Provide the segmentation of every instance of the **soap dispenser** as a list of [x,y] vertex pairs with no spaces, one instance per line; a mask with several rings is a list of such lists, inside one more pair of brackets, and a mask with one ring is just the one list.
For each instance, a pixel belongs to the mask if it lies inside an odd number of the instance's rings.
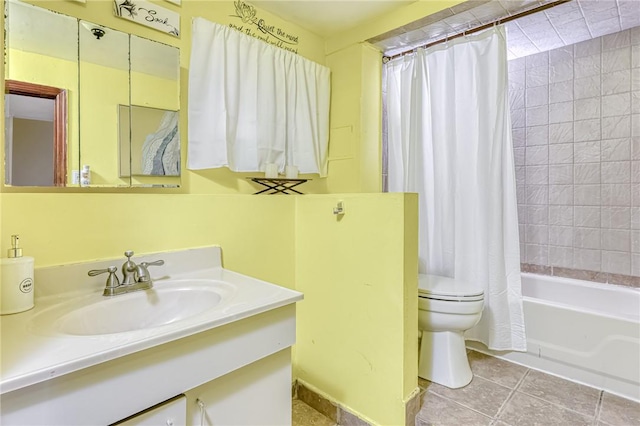
[[0,259],[0,315],[12,314],[25,311],[34,307],[34,257],[22,256],[22,250],[19,246],[19,235],[12,235],[11,240],[11,247],[8,251],[8,258]]

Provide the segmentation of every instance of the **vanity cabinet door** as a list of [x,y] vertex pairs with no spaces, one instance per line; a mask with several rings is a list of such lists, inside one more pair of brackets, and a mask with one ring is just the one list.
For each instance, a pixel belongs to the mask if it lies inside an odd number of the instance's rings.
[[183,394],[179,396],[150,408],[119,422],[114,423],[114,425],[123,426],[186,426],[186,398]]

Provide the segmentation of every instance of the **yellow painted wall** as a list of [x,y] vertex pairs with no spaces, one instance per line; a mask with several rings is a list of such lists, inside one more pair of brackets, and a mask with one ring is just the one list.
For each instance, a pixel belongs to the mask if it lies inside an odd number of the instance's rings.
[[361,135],[359,143],[360,172],[361,178],[360,192],[382,192],[382,98],[381,94],[382,80],[382,55],[378,50],[367,44],[361,44],[361,60],[362,74],[361,89]]
[[2,225],[2,254],[9,248],[10,234],[20,234],[25,255],[33,256],[38,267],[121,256],[124,251],[130,249],[140,253],[164,251],[218,244],[223,247],[224,267],[293,288],[294,228],[295,197],[262,197],[246,195],[229,195],[135,194],[82,193],[64,194],[25,194],[3,194],[0,221]]
[[381,93],[381,53],[366,43],[359,43],[327,56],[327,62],[332,71],[331,125],[329,159],[329,175],[327,179],[327,189],[329,193],[344,192],[378,192],[382,191],[381,176],[381,116],[382,112]]
[[[222,246],[225,267],[304,292],[306,298],[298,306],[298,328],[294,362],[294,375],[320,393],[373,424],[398,425],[403,423],[405,403],[417,387],[417,246],[415,231],[417,224],[417,199],[415,194],[365,194],[281,196],[150,194],[11,194],[1,196],[1,219],[4,251],[10,233],[19,233],[26,254],[35,257],[37,267],[120,256],[126,248],[145,253],[218,244]],[[331,212],[339,200],[345,201],[346,214],[340,219]]]
[[[119,139],[121,134],[119,130],[119,105],[128,105],[130,101],[129,80],[129,73],[123,70],[82,61],[80,65],[81,74],[80,103],[82,110],[91,112],[91,114],[80,114],[80,163],[91,165],[91,185],[96,186],[129,186],[129,177],[120,177],[119,163],[120,153]],[[171,81],[142,73],[132,73],[131,78],[132,87],[140,88],[150,95],[141,99],[131,95],[131,104],[176,110],[180,108],[175,86]],[[155,178],[143,178],[133,177],[133,183],[150,183],[179,184],[179,179],[169,177]]]
[[91,171],[91,186],[109,185],[129,186],[129,178],[119,178],[119,154],[118,105],[129,105],[129,71],[99,65],[82,61],[80,65],[80,104],[81,108],[80,121],[80,163],[90,165]]
[[[378,194],[311,195],[298,198],[296,213],[296,288],[306,295],[297,308],[296,376],[311,388],[373,424],[386,425],[402,425],[405,418],[405,403],[417,389],[417,240],[414,235],[417,227],[417,194]],[[339,200],[344,202],[345,214],[338,217],[331,212]]]
[[139,72],[131,72],[131,85],[132,89],[131,98],[131,104],[134,105],[171,110],[176,110],[180,109],[180,102],[179,90],[177,81]]

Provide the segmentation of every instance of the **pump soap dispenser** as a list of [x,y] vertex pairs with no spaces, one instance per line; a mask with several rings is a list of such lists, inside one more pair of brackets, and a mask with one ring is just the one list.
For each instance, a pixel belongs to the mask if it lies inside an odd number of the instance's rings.
[[12,247],[8,250],[8,258],[4,258],[0,260],[0,315],[12,314],[25,311],[34,307],[34,258],[30,257],[22,256],[22,250],[19,246],[19,235],[12,235],[11,240]]

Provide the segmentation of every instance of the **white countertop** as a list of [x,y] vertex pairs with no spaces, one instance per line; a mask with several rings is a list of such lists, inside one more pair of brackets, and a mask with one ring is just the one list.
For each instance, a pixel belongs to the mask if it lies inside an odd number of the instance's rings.
[[[302,300],[303,295],[298,292],[224,269],[220,265],[220,250],[216,247],[203,249],[202,261],[193,263],[193,251],[189,251],[188,271],[184,271],[184,262],[176,267],[184,257],[184,252],[168,253],[144,256],[133,260],[169,259],[164,267],[158,269],[162,276],[154,281],[155,290],[182,283],[190,279],[203,279],[221,282],[228,291],[219,305],[195,316],[173,323],[146,329],[112,334],[81,336],[65,334],[34,325],[42,313],[63,302],[79,297],[88,304],[105,299],[101,290],[106,276],[86,278],[86,271],[94,267],[104,267],[114,260],[73,265],[66,269],[58,267],[41,271],[42,278],[36,273],[36,283],[65,276],[65,282],[69,279],[80,279],[79,272],[85,273],[82,279],[92,283],[83,291],[61,291],[51,290],[57,286],[44,284],[33,310],[0,317],[1,338],[0,343],[0,394],[18,389],[94,365],[185,337]],[[58,290],[69,290],[69,285],[57,285]],[[202,267],[205,262],[212,267],[193,270],[194,267]],[[115,296],[117,300],[137,293]],[[219,258],[212,262],[212,256]]]

